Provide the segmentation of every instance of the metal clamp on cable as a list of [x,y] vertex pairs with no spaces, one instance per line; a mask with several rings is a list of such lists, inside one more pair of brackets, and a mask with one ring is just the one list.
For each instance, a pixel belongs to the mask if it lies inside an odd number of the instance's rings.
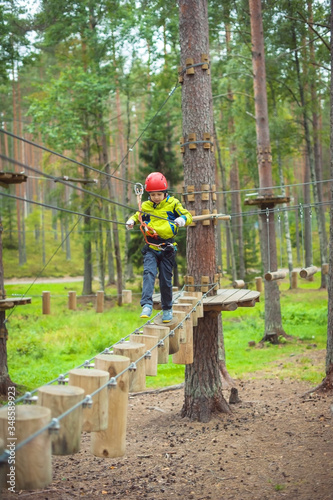
[[56,418],[52,418],[51,423],[50,421],[49,431],[50,435],[52,433],[58,433],[60,429],[60,423],[58,419]]
[[107,385],[109,386],[107,387],[116,387],[117,385],[117,381],[115,377],[111,377]]
[[83,401],[82,403],[82,407],[85,408],[91,408],[93,404],[93,400],[91,396],[89,395],[87,395]]
[[64,378],[66,377],[62,374],[61,373],[58,377],[58,385],[65,385],[69,380],[68,378]]
[[84,363],[84,368],[94,368],[94,363],[92,363],[88,360],[87,359]]
[[32,396],[30,392],[27,392],[23,397],[23,403],[26,404],[30,404],[34,402],[38,401],[38,396]]

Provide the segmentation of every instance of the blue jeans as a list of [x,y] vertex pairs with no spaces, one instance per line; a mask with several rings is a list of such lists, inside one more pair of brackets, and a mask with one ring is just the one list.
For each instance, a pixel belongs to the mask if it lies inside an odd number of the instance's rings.
[[150,248],[145,248],[143,263],[144,268],[143,277],[143,285],[141,301],[140,302],[141,306],[148,304],[153,306],[153,301],[152,297],[154,290],[155,279],[158,271],[159,271],[159,279],[162,310],[172,309],[172,278],[175,259],[175,252],[174,248],[169,251],[156,251]]

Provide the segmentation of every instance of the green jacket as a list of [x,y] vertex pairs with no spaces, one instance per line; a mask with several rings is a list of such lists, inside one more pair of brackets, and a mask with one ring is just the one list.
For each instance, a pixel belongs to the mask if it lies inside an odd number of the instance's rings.
[[[176,218],[181,217],[185,218],[185,225],[187,226],[191,224],[192,220],[192,216],[189,211],[184,208],[179,200],[173,197],[168,195],[164,200],[154,207],[154,203],[151,201],[145,201],[142,205],[142,220],[157,232],[158,236],[163,240],[168,240],[173,238],[178,232],[178,226],[172,223]],[[139,223],[139,212],[137,212],[129,218],[134,220],[136,224]],[[157,241],[149,236],[148,240],[152,242]],[[161,218],[154,217],[153,214]]]

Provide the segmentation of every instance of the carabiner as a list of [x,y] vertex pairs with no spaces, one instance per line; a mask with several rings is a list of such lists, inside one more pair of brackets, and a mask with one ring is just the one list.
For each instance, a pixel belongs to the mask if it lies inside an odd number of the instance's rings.
[[144,191],[144,188],[142,184],[140,183],[136,183],[134,186],[134,191],[137,196],[142,196]]

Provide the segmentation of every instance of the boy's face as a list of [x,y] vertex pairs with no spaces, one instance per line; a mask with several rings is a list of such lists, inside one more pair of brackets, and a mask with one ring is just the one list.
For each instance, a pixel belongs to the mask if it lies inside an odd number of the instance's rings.
[[154,191],[156,192],[150,192],[149,195],[152,202],[157,204],[161,202],[164,198],[166,193],[162,192]]

